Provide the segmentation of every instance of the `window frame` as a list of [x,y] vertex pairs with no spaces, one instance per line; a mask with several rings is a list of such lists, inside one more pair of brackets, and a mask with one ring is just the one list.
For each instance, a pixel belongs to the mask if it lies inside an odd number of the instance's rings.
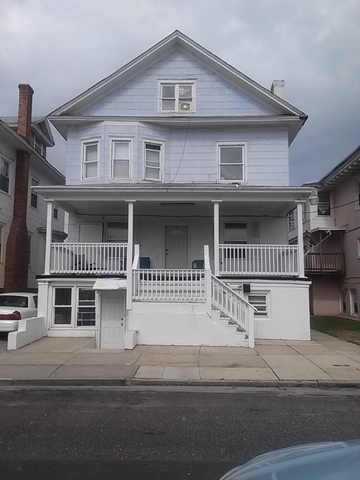
[[[99,179],[99,161],[100,139],[88,139],[82,141],[82,152],[81,173],[81,177],[83,181],[90,181]],[[96,145],[97,148],[96,153],[96,160],[94,161],[86,161],[86,148],[95,145]],[[86,172],[86,165],[91,163],[96,163],[96,176],[94,177],[87,177],[85,176]]]
[[38,186],[40,182],[35,177],[31,176],[30,195],[30,206],[35,209],[37,210],[38,208],[38,196],[37,192],[34,191],[32,187],[34,187]]
[[[131,139],[127,138],[112,138],[111,141],[110,155],[111,169],[111,179],[116,181],[123,180],[131,180],[133,177],[133,143]],[[128,169],[128,177],[115,177],[114,172],[115,171],[114,166],[114,162],[117,160],[123,161],[123,159],[114,159],[115,147],[115,143],[127,143],[129,148]]]
[[[51,328],[56,329],[69,329],[73,330],[80,329],[84,329],[97,330],[97,324],[98,302],[95,292],[94,305],[89,306],[89,308],[94,308],[95,312],[93,325],[77,325],[78,321],[78,308],[83,305],[79,305],[80,297],[80,290],[92,290],[92,285],[71,285],[73,286],[57,284],[54,285],[52,290],[51,323]],[[55,308],[57,307],[70,308],[70,323],[66,324],[55,324]],[[55,305],[56,293],[56,289],[67,289],[71,290],[71,295],[70,304],[64,305]]]
[[[5,194],[10,195],[11,185],[11,178],[12,162],[8,159],[2,155],[1,154],[0,161],[0,177],[3,178],[1,177],[7,178],[8,186],[8,187],[7,191],[2,189],[0,186],[0,191]],[[3,164],[6,164],[8,169],[7,176],[6,175],[2,173],[2,170]]]
[[[176,113],[184,115],[191,114],[196,112],[196,84],[193,79],[185,80],[187,79],[179,80],[174,79],[172,80],[168,80],[164,79],[164,80],[159,81],[158,97],[159,98],[158,113],[167,113],[172,114]],[[163,86],[175,86],[175,94],[174,98],[175,104],[175,108],[171,110],[167,109],[163,109],[163,101],[167,98],[163,98],[163,94],[162,92]],[[191,103],[191,108],[188,110],[180,110],[180,102],[179,87],[185,85],[191,86],[191,100],[182,100],[185,102],[187,101]]]
[[[223,183],[242,184],[246,183],[247,173],[246,169],[247,159],[247,143],[242,141],[236,142],[228,142],[217,142],[217,179],[218,183]],[[221,149],[227,147],[237,147],[241,148],[242,152],[242,162],[236,163],[221,163]],[[229,180],[221,178],[221,165],[242,165],[242,169],[243,177],[242,179],[229,179]]]
[[268,291],[256,291],[256,290],[250,292],[247,297],[247,301],[256,308],[257,308],[257,304],[259,306],[263,306],[263,304],[259,304],[258,302],[251,302],[251,296],[264,296],[265,298],[265,312],[260,311],[254,311],[254,318],[257,319],[268,319],[270,316],[270,292]]
[[[160,141],[144,140],[143,157],[143,180],[146,181],[161,183],[163,182],[164,170],[164,142]],[[151,145],[155,146],[160,147],[159,152],[159,178],[150,178],[146,176],[146,169],[149,168],[155,169],[155,167],[147,167],[146,160],[147,145]]]

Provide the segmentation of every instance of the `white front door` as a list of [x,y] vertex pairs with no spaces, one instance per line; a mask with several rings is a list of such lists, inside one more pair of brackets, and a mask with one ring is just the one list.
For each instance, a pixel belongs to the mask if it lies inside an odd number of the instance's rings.
[[165,268],[170,269],[184,269],[188,268],[188,226],[169,226],[165,228],[165,249],[166,247],[165,256]]
[[125,315],[125,290],[117,290],[115,291],[105,291],[101,292],[101,315],[100,326],[101,324],[100,333],[100,348],[105,349],[124,349]]

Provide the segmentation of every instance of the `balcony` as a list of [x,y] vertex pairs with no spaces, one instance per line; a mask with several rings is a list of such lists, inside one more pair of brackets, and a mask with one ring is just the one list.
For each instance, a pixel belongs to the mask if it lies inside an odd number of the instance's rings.
[[126,269],[127,244],[119,243],[63,243],[51,243],[50,274],[78,274],[101,275],[99,274],[115,275],[125,273]]
[[319,274],[345,274],[345,268],[344,253],[308,253],[305,257],[305,270],[306,274],[312,275]]
[[276,277],[290,277],[299,276],[298,253],[298,245],[261,245],[239,244],[220,244],[219,260],[220,262],[219,274],[223,276],[236,276],[259,277],[267,276]]

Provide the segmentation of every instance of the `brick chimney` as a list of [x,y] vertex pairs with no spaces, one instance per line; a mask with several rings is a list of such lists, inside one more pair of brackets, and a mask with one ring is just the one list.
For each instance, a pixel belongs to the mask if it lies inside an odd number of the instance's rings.
[[[27,214],[27,207],[30,160],[30,154],[24,150],[17,150],[16,161],[13,218],[6,246],[5,274],[4,287],[4,292],[19,291],[27,291],[29,255],[28,240],[28,233],[26,220]],[[17,133],[23,137],[30,143],[31,141],[31,128],[32,102],[33,90],[31,86],[26,84],[19,84],[19,97],[18,124]]]
[[26,84],[19,84],[19,97],[18,120],[17,133],[26,139],[30,144],[31,140],[31,127],[32,105],[32,99],[34,91],[30,85]]

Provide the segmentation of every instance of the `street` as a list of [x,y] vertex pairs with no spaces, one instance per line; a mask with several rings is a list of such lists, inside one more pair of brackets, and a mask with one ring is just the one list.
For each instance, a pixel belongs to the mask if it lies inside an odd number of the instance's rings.
[[276,389],[226,387],[127,387],[26,388],[4,387],[0,390],[0,477],[7,480],[24,479],[122,479],[179,479],[216,480],[232,467],[247,461],[255,456],[277,448],[312,442],[354,439],[360,437],[360,392],[356,390],[343,390],[331,391],[304,388]]

